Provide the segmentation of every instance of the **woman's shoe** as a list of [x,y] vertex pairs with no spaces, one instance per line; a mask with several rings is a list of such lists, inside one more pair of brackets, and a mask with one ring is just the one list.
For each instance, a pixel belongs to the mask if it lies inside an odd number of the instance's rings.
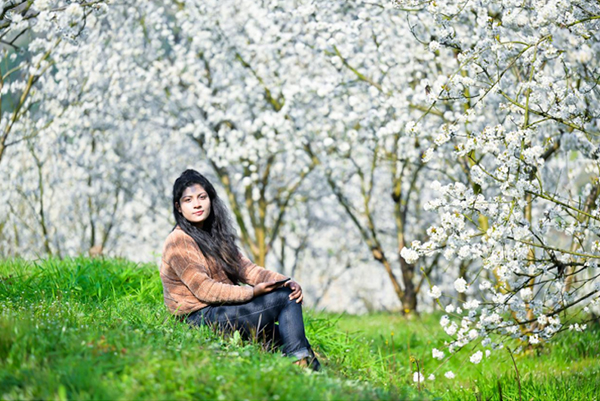
[[314,357],[305,357],[295,361],[292,363],[303,368],[309,368],[314,371],[319,371],[321,366],[320,363],[317,358],[313,356]]
[[321,365],[310,345],[309,346],[308,348],[310,355],[308,363],[310,367],[313,371],[318,371],[321,369]]
[[309,362],[309,357],[304,357],[293,362],[293,364],[297,365],[303,368],[308,368],[310,363]]

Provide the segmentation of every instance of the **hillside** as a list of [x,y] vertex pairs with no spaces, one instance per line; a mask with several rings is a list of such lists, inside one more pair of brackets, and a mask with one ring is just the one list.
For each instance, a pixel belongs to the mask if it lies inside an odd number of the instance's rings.
[[[520,381],[508,352],[498,353],[475,366],[459,354],[442,366],[431,358],[431,349],[445,341],[437,323],[440,316],[425,316],[409,321],[398,315],[376,314],[364,316],[335,315],[306,311],[307,335],[324,363],[323,372],[311,373],[292,365],[278,353],[267,352],[259,343],[244,341],[237,335],[222,337],[204,329],[192,329],[170,317],[162,305],[162,288],[156,267],[124,261],[81,258],[61,261],[49,260],[33,263],[16,260],[0,262],[0,397],[4,400],[29,399],[274,399],[383,399],[519,399],[519,384],[522,399],[594,399],[600,391],[599,377],[600,331],[597,325],[582,333],[566,332],[553,345],[515,355]],[[412,380],[416,368],[434,374],[436,379],[417,386]],[[453,380],[443,377],[449,369],[457,376]]]

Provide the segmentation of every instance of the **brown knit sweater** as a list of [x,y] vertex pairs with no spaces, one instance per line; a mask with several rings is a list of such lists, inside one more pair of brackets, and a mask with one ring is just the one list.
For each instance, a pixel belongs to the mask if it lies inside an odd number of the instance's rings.
[[[220,266],[205,257],[192,237],[185,233],[178,225],[168,236],[164,245],[160,270],[160,276],[162,280],[165,304],[174,315],[184,315],[214,304],[235,303],[247,302],[253,298],[253,288],[246,286],[234,285]],[[240,275],[241,281],[252,286],[262,282],[286,279],[286,277],[276,272],[267,270],[256,265],[240,254]]]

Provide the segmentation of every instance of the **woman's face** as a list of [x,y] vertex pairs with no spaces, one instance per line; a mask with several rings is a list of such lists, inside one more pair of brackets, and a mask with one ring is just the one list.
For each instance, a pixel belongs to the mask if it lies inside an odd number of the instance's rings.
[[211,212],[211,201],[205,189],[199,184],[194,184],[184,190],[179,202],[178,207],[179,212],[189,221],[194,225],[201,228]]

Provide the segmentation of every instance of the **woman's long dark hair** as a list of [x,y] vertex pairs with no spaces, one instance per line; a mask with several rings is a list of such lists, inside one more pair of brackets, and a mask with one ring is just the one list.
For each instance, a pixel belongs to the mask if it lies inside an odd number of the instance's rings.
[[[240,282],[239,271],[239,250],[235,242],[236,238],[229,212],[223,202],[218,196],[214,187],[203,175],[192,169],[187,169],[176,180],[173,187],[173,211],[176,222],[182,230],[193,238],[206,258],[213,260],[222,267],[231,281],[236,284]],[[178,205],[185,189],[195,184],[201,185],[207,193],[211,202],[211,210],[201,229],[193,225],[178,211]]]

